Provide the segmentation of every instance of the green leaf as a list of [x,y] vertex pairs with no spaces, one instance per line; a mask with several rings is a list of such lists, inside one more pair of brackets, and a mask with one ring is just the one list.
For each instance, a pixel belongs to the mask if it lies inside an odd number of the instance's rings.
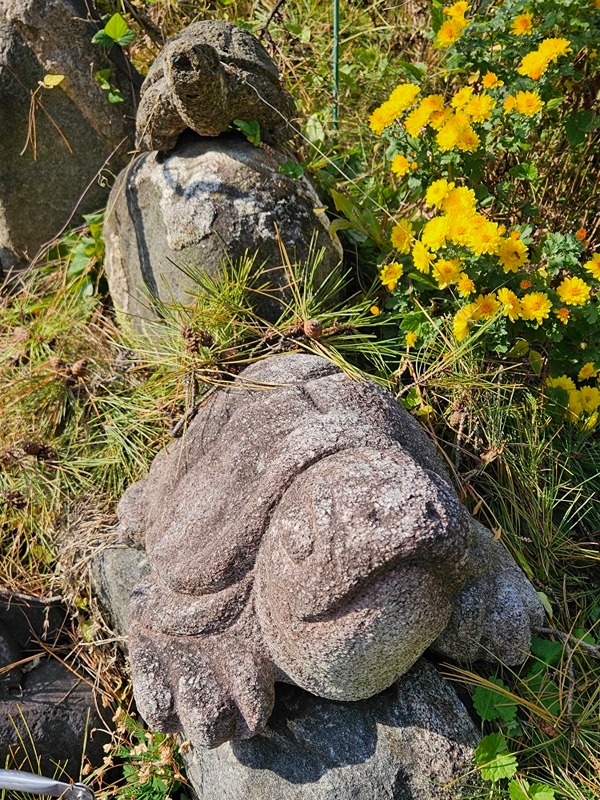
[[233,123],[246,137],[250,142],[256,146],[260,143],[261,134],[259,121],[251,120],[234,119]]
[[[482,720],[488,721],[500,719],[506,722],[511,722],[516,718],[517,710],[517,705],[513,702],[505,695],[487,686],[478,686],[473,697],[473,702],[476,710]],[[489,681],[502,688],[508,689],[500,679],[493,677]]]
[[523,180],[534,180],[538,175],[537,167],[534,164],[522,163],[514,166],[509,170],[509,174],[513,177]]
[[60,84],[64,80],[65,76],[61,74],[47,74],[44,76],[43,83],[44,87],[48,88],[52,88]]
[[553,619],[553,612],[551,603],[549,598],[544,592],[538,591],[536,593],[549,619]]
[[104,31],[113,41],[117,42],[122,38],[127,35],[130,29],[122,16],[117,12],[111,17],[104,27]]
[[529,795],[532,800],[555,800],[555,795],[554,790],[550,787],[546,785],[538,784],[533,784],[529,790]]
[[575,113],[568,118],[565,124],[565,128],[567,139],[570,145],[574,147],[578,146],[584,143],[588,132],[592,130],[594,126],[594,112],[589,109],[584,109]]
[[109,68],[101,70],[95,73],[94,78],[99,84],[103,90],[110,90],[110,84],[109,80],[111,75],[111,69]]
[[113,104],[117,103],[124,102],[124,98],[120,90],[116,89],[113,87],[108,90],[107,95],[108,102]]
[[112,47],[115,42],[111,37],[106,34],[104,30],[100,30],[94,35],[92,39],[92,43],[109,48]]
[[122,36],[116,40],[116,43],[120,45],[121,47],[125,47],[132,43],[136,39],[136,35],[134,31],[130,29],[128,29],[127,33]]
[[551,641],[534,636],[531,642],[531,652],[542,662],[550,666],[554,666],[559,663],[563,652],[563,643]]
[[540,354],[534,349],[530,349],[529,354],[529,362],[531,367],[533,371],[537,376],[541,376],[542,366],[542,358]]
[[514,780],[514,779],[509,782],[508,788],[510,800],[531,800],[529,792],[529,785],[527,781],[523,779],[519,780]]
[[508,751],[507,743],[505,737],[499,733],[495,733],[487,736],[482,739],[474,754],[476,762],[480,768],[482,776],[485,780],[495,782],[503,778],[508,778],[513,776],[517,770],[518,766],[516,756]]
[[530,347],[528,342],[524,339],[517,339],[514,345],[511,349],[507,354],[507,357],[514,358],[521,358],[528,353]]
[[295,160],[288,160],[279,166],[279,172],[280,172],[294,179],[299,179],[304,173],[304,167]]

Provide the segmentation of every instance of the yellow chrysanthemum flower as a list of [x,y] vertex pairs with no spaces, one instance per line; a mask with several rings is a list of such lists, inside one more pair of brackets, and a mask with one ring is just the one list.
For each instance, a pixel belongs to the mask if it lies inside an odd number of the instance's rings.
[[564,375],[553,377],[548,377],[546,381],[546,386],[549,388],[559,388],[563,389],[568,392],[575,390],[575,384],[572,379],[567,376],[563,374]]
[[473,152],[477,150],[480,144],[480,137],[470,125],[460,129],[456,143],[456,148],[463,152]]
[[542,292],[532,292],[521,298],[521,317],[526,320],[532,320],[542,325],[543,320],[549,316],[552,304],[546,293]]
[[570,318],[571,313],[569,309],[563,307],[554,310],[553,312],[556,316],[558,321],[565,325],[567,324]]
[[472,279],[468,277],[467,273],[461,273],[458,279],[457,284],[457,290],[460,296],[466,297],[475,292],[475,285]]
[[533,12],[525,12],[519,15],[511,22],[511,32],[515,35],[531,35],[533,31]]
[[431,114],[428,125],[434,130],[439,131],[453,115],[453,113],[449,107],[443,107],[440,109],[434,110]]
[[440,289],[446,288],[450,285],[457,282],[462,274],[461,271],[462,262],[458,259],[440,259],[433,264],[432,272],[432,276],[438,283]]
[[529,77],[533,80],[539,80],[546,70],[550,62],[548,58],[537,50],[534,50],[523,57],[517,71],[521,75]]
[[471,226],[466,236],[466,243],[475,255],[492,254],[496,253],[501,240],[498,224],[478,214],[474,214],[471,220]]
[[592,259],[588,261],[584,264],[584,268],[597,280],[600,281],[600,253],[595,253],[592,257]]
[[521,240],[511,237],[501,240],[496,254],[501,265],[506,273],[515,272],[527,262],[528,254],[528,248]]
[[503,103],[503,108],[505,114],[510,112],[514,110],[516,106],[516,98],[512,95],[508,95],[505,99]]
[[476,204],[476,199],[474,191],[466,187],[458,187],[450,189],[442,204],[442,209],[447,215],[464,216],[470,216],[475,212]]
[[381,314],[380,308],[376,305],[372,305],[369,310],[372,315],[377,316]]
[[443,13],[451,17],[462,17],[466,14],[470,7],[469,3],[464,0],[459,0],[452,5],[443,9]]
[[451,101],[451,105],[455,108],[459,110],[464,108],[470,101],[473,95],[474,90],[471,86],[466,86],[456,92]]
[[396,116],[400,116],[406,110],[412,106],[417,96],[420,92],[420,88],[417,84],[411,83],[402,83],[395,87],[389,97],[388,101],[396,112]]
[[504,85],[504,82],[500,80],[496,74],[490,71],[488,71],[482,78],[482,84],[484,88],[488,89],[500,87]]
[[460,37],[464,29],[468,26],[469,22],[461,15],[456,17],[452,17],[444,22],[439,29],[436,37],[435,44],[439,47],[448,47],[455,43]]
[[391,171],[398,176],[402,177],[407,174],[410,170],[410,165],[408,161],[404,155],[397,155],[392,159],[391,166]]
[[588,362],[578,371],[578,379],[581,381],[594,377],[598,374],[598,370],[595,366],[595,362]]
[[497,299],[494,292],[486,294],[480,294],[474,302],[475,308],[473,315],[473,319],[489,319],[493,317],[500,308],[501,304]]
[[412,347],[417,343],[418,337],[416,333],[412,331],[408,331],[405,335],[405,339],[406,347],[410,349]]
[[492,111],[496,104],[495,100],[489,95],[484,93],[479,95],[474,95],[464,107],[464,111],[470,116],[473,122],[481,123],[489,119],[492,115]]
[[381,134],[385,128],[389,127],[395,121],[395,112],[392,106],[388,102],[384,103],[373,111],[369,118],[370,129],[377,135]]
[[460,342],[467,338],[474,321],[474,314],[477,308],[477,303],[470,303],[457,311],[453,319],[453,334],[456,340]]
[[543,40],[538,46],[538,51],[542,56],[550,61],[557,61],[559,57],[567,54],[571,49],[569,40],[565,38],[549,38]]
[[410,112],[405,119],[404,124],[407,133],[414,138],[418,138],[422,129],[427,125],[431,113],[432,112],[425,107],[421,104]]
[[427,222],[422,231],[421,240],[426,247],[435,252],[445,245],[449,229],[448,219],[444,216],[439,216],[431,219]]
[[600,392],[597,387],[587,386],[582,386],[579,390],[580,396],[580,400],[583,410],[588,413],[594,413],[600,406]]
[[412,223],[409,222],[403,219],[393,227],[391,234],[391,242],[393,247],[399,252],[403,254],[409,253],[414,236]]
[[515,109],[517,112],[529,117],[533,116],[541,111],[544,105],[544,103],[537,92],[531,91],[519,91],[515,98]]
[[521,305],[519,299],[515,293],[507,288],[503,287],[497,291],[497,297],[502,306],[502,311],[503,315],[508,317],[513,322],[519,318],[521,313]]
[[430,206],[434,206],[440,210],[444,201],[450,192],[455,186],[454,182],[449,182],[443,178],[435,181],[428,187],[425,197],[426,203]]
[[575,306],[584,305],[588,302],[590,295],[590,287],[579,277],[574,276],[569,278],[564,279],[557,288],[557,294],[560,300],[566,305]]
[[399,279],[403,273],[403,266],[397,262],[392,262],[391,264],[386,265],[382,268],[379,276],[382,283],[389,291],[393,291],[395,289]]
[[435,260],[434,254],[429,251],[421,241],[416,241],[412,251],[412,255],[415,268],[422,273],[429,274],[432,264]]

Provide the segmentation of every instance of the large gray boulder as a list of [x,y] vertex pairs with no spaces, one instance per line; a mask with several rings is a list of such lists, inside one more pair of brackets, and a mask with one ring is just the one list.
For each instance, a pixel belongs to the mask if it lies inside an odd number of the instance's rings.
[[390,688],[373,698],[353,703],[338,702],[315,697],[295,687],[279,685],[274,712],[265,731],[251,739],[231,742],[211,750],[195,747],[185,753],[186,774],[200,800],[383,800],[458,800],[465,785],[462,777],[469,772],[473,751],[479,740],[478,733],[466,710],[454,691],[427,662],[421,660]]
[[[331,235],[329,223],[314,189],[305,177],[295,180],[280,172],[279,168],[290,156],[252,146],[242,135],[226,134],[216,139],[202,139],[194,134],[181,137],[177,148],[165,156],[154,152],[140,155],[119,177],[110,195],[104,229],[106,248],[105,265],[112,298],[118,310],[129,317],[135,328],[144,331],[144,321],[158,318],[153,306],[153,300],[189,302],[195,285],[188,268],[205,271],[213,277],[220,272],[224,261],[237,262],[247,254],[256,257],[255,267],[267,262],[269,287],[283,300],[290,299],[289,277],[284,270],[278,236],[285,246],[292,262],[304,262],[312,252],[324,249],[324,254],[315,279],[322,280],[340,262],[342,253],[337,237]],[[256,294],[257,309],[266,316],[277,319],[282,310],[281,302]]]
[[219,20],[205,20],[190,25],[167,43],[150,69],[142,87],[140,105],[137,116],[138,143],[142,149],[163,151],[174,148],[180,133],[188,128],[203,136],[216,136],[227,130],[235,119],[260,122],[262,138],[273,139],[289,136],[288,124],[295,111],[294,101],[281,86],[277,67],[258,40],[246,31],[230,23]]
[[[0,268],[5,272],[24,265],[72,219],[79,223],[81,213],[97,210],[105,203],[109,188],[109,177],[127,163],[135,132],[136,96],[142,81],[117,45],[108,51],[91,43],[91,39],[100,26],[89,14],[93,4],[80,0],[0,0]],[[125,102],[111,104],[94,76],[101,69],[111,69],[110,82],[121,90]],[[46,74],[65,75],[64,80],[55,88],[47,89],[38,86]]]
[[460,503],[430,440],[392,396],[370,382],[354,382],[326,360],[299,354],[267,359],[244,370],[231,388],[218,394],[199,412],[185,436],[158,454],[147,477],[127,490],[119,504],[120,532],[126,542],[146,551],[151,572],[133,591],[129,617],[129,644],[135,695],[141,713],[154,728],[180,732],[198,746],[214,747],[230,739],[244,739],[264,729],[273,708],[275,681],[292,683],[326,699],[359,700],[382,692],[408,670],[428,647],[464,658],[474,654],[515,664],[525,659],[532,626],[542,623],[543,611],[531,584],[486,530],[474,524]]

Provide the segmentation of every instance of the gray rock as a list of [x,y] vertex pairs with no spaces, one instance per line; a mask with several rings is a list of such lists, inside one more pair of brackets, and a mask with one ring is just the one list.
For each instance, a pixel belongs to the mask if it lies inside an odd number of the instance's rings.
[[[118,172],[128,161],[127,151],[133,146],[137,91],[142,81],[117,46],[109,52],[91,43],[91,38],[99,27],[88,12],[92,5],[84,0],[0,0],[0,266],[4,271],[24,265],[73,218],[78,223],[80,213],[97,210],[105,203],[109,188],[107,178],[111,172]],[[98,70],[111,68],[111,82],[123,92],[124,102],[111,105],[93,76]],[[47,73],[65,75],[63,82],[51,89],[40,88],[39,83]],[[90,183],[90,190],[81,198]]]
[[22,677],[22,671],[19,665],[21,657],[20,651],[5,625],[0,622],[0,690],[7,689],[12,690],[17,689],[20,685]]
[[149,570],[147,560],[144,552],[133,548],[118,545],[104,548],[94,556],[92,563],[92,576],[95,594],[103,607],[107,611],[112,626],[122,637],[126,637],[129,627],[129,600],[135,585],[145,578]]
[[346,703],[320,699],[294,687],[279,685],[274,712],[265,731],[249,740],[230,742],[212,750],[194,747],[184,755],[189,779],[200,800],[280,800],[383,800],[457,800],[464,784],[461,778],[468,771],[478,734],[466,710],[451,687],[443,681],[432,666],[420,660],[410,671],[388,690],[368,700]]
[[[85,753],[94,765],[100,766],[104,755],[102,746],[108,742],[107,723],[100,718],[93,689],[75,670],[48,655],[41,643],[60,648],[66,641],[65,631],[68,620],[67,610],[57,603],[0,590],[0,668],[4,658],[10,663],[21,662],[20,667],[9,671],[9,680],[0,680],[0,765],[33,771],[40,769],[50,775],[55,774],[57,763],[65,767],[65,774],[78,779],[85,744]],[[2,642],[9,646],[2,652]]]
[[[307,179],[294,180],[279,172],[279,166],[289,157],[251,145],[243,136],[231,134],[210,141],[191,134],[180,142],[176,150],[163,157],[153,152],[140,156],[120,175],[110,196],[104,230],[106,249],[105,265],[112,297],[116,307],[130,318],[135,328],[144,331],[144,320],[155,319],[157,315],[152,306],[153,300],[190,302],[194,281],[187,271],[190,267],[203,270],[212,276],[220,272],[224,261],[237,262],[247,254],[256,255],[256,266],[265,261],[272,270],[267,274],[273,290],[280,288],[282,299],[290,299],[290,294],[282,289],[289,282],[282,265],[277,229],[292,261],[303,261],[308,258],[314,238],[314,248],[325,250],[317,275],[321,280],[340,262],[342,253],[337,237],[332,237],[324,212],[314,213],[321,203]],[[258,294],[257,307],[265,316],[278,318],[282,309],[280,303]]]
[[287,123],[295,112],[294,102],[281,86],[277,67],[259,42],[249,33],[223,20],[206,20],[192,24],[168,42],[150,69],[143,85],[137,119],[138,144],[144,149],[165,151],[174,147],[181,132],[188,128],[203,136],[216,136],[227,130],[235,119],[259,121],[263,138],[280,138],[286,135]]
[[[147,477],[127,490],[119,504],[120,532],[126,542],[145,548],[152,571],[134,590],[131,601],[129,646],[136,699],[141,713],[154,728],[180,732],[197,745],[213,747],[229,739],[244,739],[264,729],[273,708],[275,681],[290,682],[325,698],[354,701],[380,693],[405,673],[434,641],[439,652],[460,651],[453,641],[437,640],[449,623],[456,625],[458,642],[479,636],[473,646],[515,664],[525,658],[531,625],[541,621],[541,605],[518,567],[507,569],[508,556],[496,554],[501,546],[475,525],[462,507],[429,439],[392,396],[370,382],[354,382],[327,361],[310,355],[289,355],[265,360],[246,369],[232,387],[215,395],[192,422],[185,438],[175,442],[157,456]],[[501,624],[507,587],[512,593],[506,628]],[[477,625],[471,626],[468,611],[477,602]],[[518,646],[511,640],[518,626]],[[502,564],[502,579],[493,573]]]

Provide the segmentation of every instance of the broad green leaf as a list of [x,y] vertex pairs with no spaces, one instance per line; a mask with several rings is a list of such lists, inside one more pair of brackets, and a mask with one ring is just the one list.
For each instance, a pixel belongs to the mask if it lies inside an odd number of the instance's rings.
[[529,343],[524,339],[517,339],[515,343],[511,349],[507,352],[507,357],[514,358],[520,358],[527,354],[529,350]]
[[125,47],[132,43],[135,39],[136,35],[134,31],[130,29],[128,29],[127,33],[115,41],[122,47]]
[[522,163],[512,167],[509,171],[509,174],[513,177],[523,180],[534,180],[538,175],[537,167],[534,164]]
[[588,109],[584,109],[575,113],[568,118],[565,125],[565,129],[568,141],[571,146],[575,147],[584,143],[586,138],[587,133],[593,129],[594,117],[594,112]]
[[119,90],[114,88],[110,88],[107,92],[107,98],[109,102],[113,104],[117,103],[124,102],[124,98],[122,94]]
[[233,123],[246,137],[250,142],[256,146],[260,143],[261,134],[259,121],[249,120],[235,119]]
[[100,30],[94,35],[92,39],[92,43],[109,48],[112,47],[115,42],[111,37],[106,34],[104,30]]
[[538,591],[536,593],[549,619],[553,619],[553,612],[552,607],[550,601],[548,597],[544,592]]
[[[478,686],[473,697],[473,702],[476,710],[482,720],[489,721],[497,719],[501,719],[507,722],[511,722],[516,718],[517,710],[517,705],[513,702],[505,695],[486,686]],[[503,688],[508,688],[500,679],[492,677],[488,680],[496,685]]]
[[113,41],[117,42],[128,33],[130,29],[122,16],[117,12],[111,17],[104,27],[104,31]]
[[541,376],[542,366],[542,358],[540,354],[534,349],[530,349],[529,354],[529,362],[531,367],[533,371],[537,376]]
[[509,782],[508,788],[510,800],[531,800],[529,792],[529,785],[527,781],[523,779],[519,780],[514,780],[514,779]]
[[65,76],[61,74],[45,74],[43,81],[43,85],[47,88],[52,88],[60,84],[64,80]]
[[546,785],[538,784],[533,784],[529,790],[529,795],[532,800],[555,800],[555,795],[554,790],[550,787]]
[[495,782],[503,778],[508,778],[514,775],[518,767],[516,756],[509,752],[505,737],[499,733],[493,733],[483,738],[475,751],[475,759],[480,768],[482,776],[485,780]]
[[288,160],[279,166],[279,172],[283,173],[289,177],[296,179],[300,178],[304,173],[304,167],[296,161],[292,160]]
[[534,636],[531,642],[531,652],[544,663],[550,666],[554,666],[558,664],[561,658],[563,651],[563,643],[551,641]]

